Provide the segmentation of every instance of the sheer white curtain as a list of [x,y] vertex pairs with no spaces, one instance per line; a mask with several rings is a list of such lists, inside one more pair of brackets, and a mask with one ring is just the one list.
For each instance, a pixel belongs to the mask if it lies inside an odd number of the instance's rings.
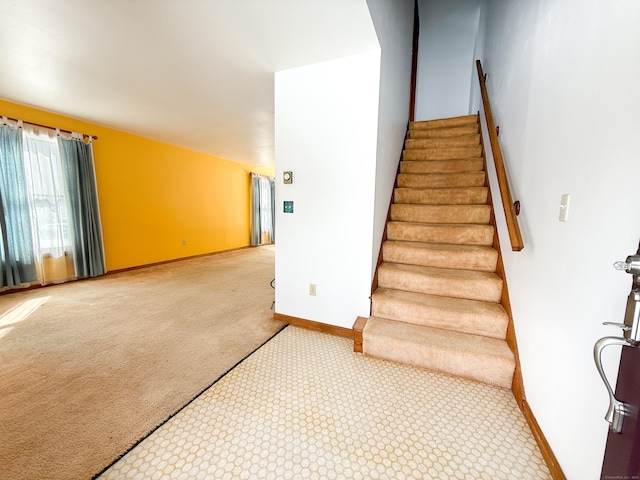
[[275,179],[251,173],[251,245],[257,245],[275,242]]
[[24,124],[23,129],[23,143],[27,189],[31,210],[31,218],[39,281],[44,284],[64,282],[75,278],[75,272],[72,251],[72,245],[69,222],[69,208],[67,196],[65,192],[62,167],[57,137],[60,133],[55,130]]

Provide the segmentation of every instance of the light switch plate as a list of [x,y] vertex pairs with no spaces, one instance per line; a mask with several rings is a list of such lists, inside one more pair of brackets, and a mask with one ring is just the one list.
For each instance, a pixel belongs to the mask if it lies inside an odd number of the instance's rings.
[[568,194],[563,194],[561,197],[559,217],[559,221],[563,222],[567,222],[568,220],[569,207],[570,195]]
[[286,184],[292,184],[293,178],[293,172],[291,171],[284,171],[283,174],[283,183]]

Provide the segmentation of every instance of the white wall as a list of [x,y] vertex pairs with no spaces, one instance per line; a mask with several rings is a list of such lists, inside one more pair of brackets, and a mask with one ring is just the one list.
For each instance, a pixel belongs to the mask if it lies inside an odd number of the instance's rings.
[[[373,226],[380,67],[380,50],[275,73],[276,163],[276,312],[295,317],[350,328],[358,316],[368,316],[371,279],[372,237]],[[282,184],[282,173],[285,169],[293,171],[293,185]],[[283,214],[283,200],[294,200],[294,214]],[[317,296],[309,296],[309,287],[312,283],[317,285]]]
[[[593,363],[593,345],[601,336],[621,334],[617,329],[600,325],[604,321],[622,321],[632,277],[613,269],[612,263],[636,251],[640,236],[640,190],[636,185],[639,157],[636,142],[640,135],[640,103],[638,47],[640,43],[640,2],[629,0],[606,2],[599,0],[489,0],[483,66],[488,75],[488,88],[515,197],[522,202],[521,224],[526,248],[518,254],[510,251],[505,228],[500,233],[527,399],[567,478],[585,480],[599,478],[607,432],[604,416],[609,400]],[[569,221],[561,224],[558,219],[560,196],[566,193],[571,195]],[[610,379],[615,380],[619,351],[605,352]],[[497,209],[498,221],[502,219],[501,209]]]
[[413,0],[368,0],[368,5],[382,51],[381,60],[380,87],[375,196],[375,205],[371,275],[372,280],[377,261],[399,160],[402,151],[408,123],[410,95],[414,5]]
[[476,111],[470,112],[472,85],[478,28],[480,15],[481,0],[419,0],[420,31],[415,116],[416,120],[425,120],[465,115]]
[[[370,308],[370,289],[398,162],[401,153],[408,120],[414,2],[410,0],[367,0],[374,35],[371,52],[275,73],[276,158],[276,312],[282,314],[337,326],[351,328],[358,315],[368,317]],[[282,184],[282,173],[285,169],[294,171],[294,184]],[[283,214],[283,200],[294,200],[294,214]],[[317,286],[316,296],[308,295],[311,283]]]

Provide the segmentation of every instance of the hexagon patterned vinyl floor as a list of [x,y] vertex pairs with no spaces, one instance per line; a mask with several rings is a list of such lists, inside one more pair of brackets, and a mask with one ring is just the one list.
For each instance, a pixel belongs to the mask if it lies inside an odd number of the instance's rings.
[[100,475],[100,479],[444,479],[547,479],[551,477],[532,435],[510,391],[421,369],[364,356],[352,352],[352,341],[331,335],[288,326],[146,438]]

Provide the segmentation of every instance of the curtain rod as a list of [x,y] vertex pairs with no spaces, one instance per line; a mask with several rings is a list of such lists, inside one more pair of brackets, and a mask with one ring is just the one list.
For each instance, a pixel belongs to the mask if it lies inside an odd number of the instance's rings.
[[[72,131],[49,126],[47,125],[39,124],[34,122],[24,121],[24,120],[21,122],[40,127],[51,129],[70,134],[73,133]],[[85,134],[81,134],[94,140],[98,140],[98,137],[94,135]],[[9,120],[16,122],[21,121],[18,119],[9,117],[5,117]]]

